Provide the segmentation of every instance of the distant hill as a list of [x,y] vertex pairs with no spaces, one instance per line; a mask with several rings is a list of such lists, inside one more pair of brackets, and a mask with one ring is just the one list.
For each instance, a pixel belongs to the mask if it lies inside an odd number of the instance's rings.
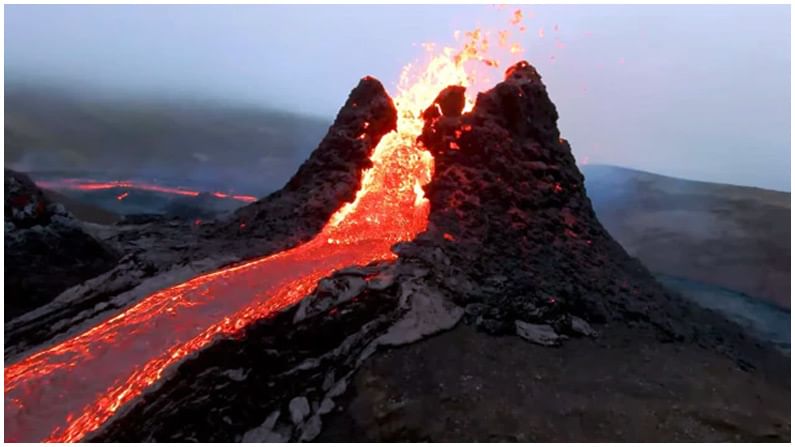
[[790,193],[747,187],[685,180],[612,166],[586,165],[582,169],[586,179],[586,187],[600,221],[630,254],[638,258],[655,273],[708,283],[766,300],[790,309]]
[[16,83],[5,85],[5,166],[28,172],[97,173],[137,177],[195,179],[212,190],[219,186],[261,195],[280,188],[327,131],[331,119],[303,116],[279,110],[195,99],[110,97],[96,92],[71,91],[38,85]]

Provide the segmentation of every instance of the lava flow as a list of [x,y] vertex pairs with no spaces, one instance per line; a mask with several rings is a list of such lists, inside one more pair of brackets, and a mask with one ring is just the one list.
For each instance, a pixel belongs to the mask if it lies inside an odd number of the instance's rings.
[[[48,180],[35,181],[40,188],[57,190],[64,189],[70,190],[91,191],[115,189],[138,190],[177,195],[196,197],[202,194],[198,191],[182,188],[169,187],[131,180],[117,181],[98,181],[86,179],[72,179]],[[229,194],[220,192],[211,192],[213,196],[220,199],[230,199],[248,203],[256,201],[256,197],[248,195]]]
[[[99,428],[121,408],[163,377],[165,370],[220,337],[232,335],[251,323],[298,301],[311,292],[320,279],[341,268],[396,258],[390,248],[397,242],[412,239],[427,227],[429,204],[422,189],[433,177],[433,157],[416,142],[424,124],[421,114],[442,89],[451,85],[472,86],[483,80],[478,71],[484,68],[493,69],[500,65],[492,58],[487,58],[489,34],[477,31],[466,34],[461,51],[445,48],[438,52],[428,45],[429,59],[421,66],[408,66],[404,69],[394,102],[398,110],[397,130],[382,137],[371,156],[372,166],[363,173],[360,188],[354,200],[340,208],[316,237],[306,244],[263,258],[201,276],[145,297],[135,305],[75,336],[27,357],[5,368],[5,441],[78,441]],[[510,47],[500,34],[500,45],[510,57]],[[469,97],[466,109],[471,109],[473,102]]]

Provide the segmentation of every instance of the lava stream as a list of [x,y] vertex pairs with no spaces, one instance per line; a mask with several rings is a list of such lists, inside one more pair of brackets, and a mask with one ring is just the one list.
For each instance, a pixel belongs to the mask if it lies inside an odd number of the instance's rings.
[[320,279],[343,267],[391,257],[391,241],[372,240],[350,245],[336,245],[317,239],[306,245],[237,267],[201,276],[187,282],[154,294],[117,316],[75,337],[6,369],[5,441],[78,441],[105,422],[119,408],[161,378],[166,368],[211,342],[216,336],[232,334],[252,322],[293,303],[310,293]]
[[[312,241],[287,251],[201,276],[145,297],[135,305],[73,337],[25,358],[5,368],[5,441],[78,441],[100,427],[122,407],[160,380],[166,370],[221,336],[233,334],[252,323],[298,301],[311,292],[318,280],[341,268],[395,258],[391,248],[396,242],[412,239],[427,227],[429,204],[421,188],[432,179],[434,158],[416,142],[424,124],[420,114],[442,89],[450,85],[470,86],[481,80],[477,69],[498,67],[497,61],[484,57],[488,49],[487,34],[476,31],[468,34],[460,52],[445,48],[437,53],[429,46],[430,58],[422,68],[408,66],[402,74],[395,101],[398,112],[397,130],[383,137],[371,155],[373,165],[362,174],[361,185],[354,201],[341,207]],[[486,62],[477,66],[464,66],[469,62]],[[501,33],[500,46],[508,48]],[[467,108],[474,102],[469,97]]]
[[[85,179],[71,179],[47,180],[41,180],[35,182],[40,188],[58,190],[64,189],[69,190],[92,191],[116,189],[138,190],[194,197],[200,196],[201,192],[183,188],[169,187],[131,180],[115,181],[100,181]],[[218,199],[230,199],[248,203],[256,201],[256,197],[248,195],[230,194],[219,192],[209,193]]]

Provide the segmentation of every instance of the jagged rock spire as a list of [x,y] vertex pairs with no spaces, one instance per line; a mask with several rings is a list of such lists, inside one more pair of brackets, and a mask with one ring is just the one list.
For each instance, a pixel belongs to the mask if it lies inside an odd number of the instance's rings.
[[253,252],[259,253],[276,251],[308,240],[319,232],[334,212],[347,202],[353,201],[360,184],[362,172],[372,164],[369,157],[383,135],[395,129],[397,122],[397,111],[391,99],[381,83],[376,78],[363,77],[353,90],[322,141],[282,189],[237,211],[227,225],[219,230],[225,233],[231,232],[246,238],[268,238],[272,234],[288,235],[280,241],[279,247],[265,247],[252,243]]

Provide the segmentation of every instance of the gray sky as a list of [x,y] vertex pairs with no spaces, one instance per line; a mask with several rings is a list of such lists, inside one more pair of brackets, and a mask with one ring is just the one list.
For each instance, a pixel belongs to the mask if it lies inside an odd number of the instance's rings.
[[[532,13],[523,42],[526,58],[539,69],[561,114],[560,126],[580,162],[617,164],[687,178],[790,190],[790,6],[523,6],[525,13]],[[276,106],[331,118],[362,75],[378,76],[392,92],[402,66],[421,56],[420,42],[452,43],[452,32],[480,25],[492,29],[502,29],[513,7],[469,6],[46,6],[5,6],[5,78],[34,78],[137,93],[166,92]]]

